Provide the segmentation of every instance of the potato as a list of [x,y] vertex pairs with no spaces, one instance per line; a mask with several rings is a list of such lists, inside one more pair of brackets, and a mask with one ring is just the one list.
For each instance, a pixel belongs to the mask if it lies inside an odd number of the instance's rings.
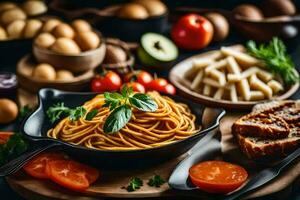
[[21,9],[17,8],[14,8],[3,12],[1,15],[1,22],[6,25],[7,25],[14,21],[19,20],[24,20],[28,17],[26,15]]
[[108,44],[106,48],[106,52],[105,56],[104,63],[109,63],[109,64],[113,63],[117,63],[124,62],[127,60],[127,55],[126,53],[121,47]]
[[73,72],[71,72],[67,70],[58,70],[56,74],[56,80],[63,81],[71,81],[74,77],[72,73]]
[[36,37],[34,42],[38,47],[45,48],[49,48],[54,44],[55,40],[56,40],[54,36],[49,33],[42,33],[40,34]]
[[55,80],[56,76],[56,72],[54,68],[50,65],[45,63],[41,63],[40,65],[39,63],[33,71],[33,77],[45,80]]
[[55,52],[67,55],[76,55],[80,54],[81,51],[79,47],[72,39],[68,38],[58,38],[55,42],[51,47],[51,50],[55,51]]
[[72,23],[72,27],[76,30],[74,31],[80,32],[84,32],[91,31],[91,29],[92,29],[90,24],[86,21],[81,19],[76,19],[78,20],[74,20]]
[[164,3],[158,0],[135,0],[135,2],[143,6],[147,11],[150,16],[157,16],[165,14],[167,12],[167,8]]
[[226,18],[222,15],[218,13],[214,12],[213,12],[205,15],[205,16],[212,24],[214,29],[213,40],[214,41],[221,41],[225,39],[228,36],[229,32],[229,24]]
[[75,33],[71,26],[65,23],[62,23],[58,25],[54,28],[53,33],[53,35],[58,38],[60,37],[71,38],[71,39],[74,38],[75,34]]
[[27,21],[26,24],[24,31],[24,33],[23,33],[25,38],[31,38],[35,37],[42,27],[43,23],[40,20],[36,19],[31,19]]
[[100,39],[98,35],[94,32],[93,32],[89,31],[91,32],[81,32],[76,35],[75,40],[79,46],[82,51],[85,51],[95,49],[99,46],[100,42]]
[[18,108],[16,104],[16,103],[9,99],[2,98],[1,100],[0,98],[0,124],[5,124],[9,123],[13,121],[17,118],[18,114]]
[[142,5],[135,3],[130,3],[123,5],[120,9],[118,13],[118,17],[122,18],[133,19],[144,19],[148,17],[149,17],[149,15],[146,9]]
[[13,22],[8,25],[7,29],[8,37],[11,39],[17,39],[22,37],[22,35],[24,28],[26,24],[27,23],[23,20],[17,20]]
[[7,39],[7,34],[4,28],[0,26],[0,40],[4,40]]
[[60,20],[56,19],[50,19],[48,20],[44,23],[44,24],[42,28],[42,32],[52,32],[54,28],[58,25],[62,23]]
[[233,12],[235,16],[239,16],[243,17],[256,21],[262,20],[264,17],[262,11],[257,7],[253,5],[249,4],[242,4],[234,8]]
[[17,5],[15,3],[11,2],[4,2],[0,3],[0,12],[14,8],[17,8]]
[[47,7],[43,1],[33,0],[28,0],[30,1],[26,1],[23,5],[23,9],[27,15],[32,16],[39,15],[43,13],[47,12]]

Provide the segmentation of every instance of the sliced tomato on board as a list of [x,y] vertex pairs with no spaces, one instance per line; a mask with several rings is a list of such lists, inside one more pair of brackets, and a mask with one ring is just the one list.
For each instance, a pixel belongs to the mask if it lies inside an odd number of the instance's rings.
[[41,153],[35,157],[24,166],[23,168],[26,173],[36,178],[46,179],[49,178],[47,173],[46,172],[46,167],[48,163],[49,162],[55,160],[61,160],[65,159],[63,154],[51,153]]
[[228,193],[235,190],[241,186],[247,179],[248,175],[247,171],[241,166],[222,161],[205,161],[191,167],[189,171],[189,175],[192,181],[196,186],[205,191],[211,193]]
[[95,182],[98,178],[99,176],[99,172],[98,170],[83,164],[74,161],[68,160],[58,160],[56,161],[52,161],[48,163],[48,167],[47,171],[49,174],[50,179],[60,185],[69,189],[77,191],[83,191],[87,189],[91,183]]
[[13,132],[0,132],[0,144],[5,144],[7,142],[11,135],[13,135]]

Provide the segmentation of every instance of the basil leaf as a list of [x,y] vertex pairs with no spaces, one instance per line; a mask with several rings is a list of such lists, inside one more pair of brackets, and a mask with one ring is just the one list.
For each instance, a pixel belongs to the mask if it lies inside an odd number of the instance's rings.
[[133,106],[142,111],[149,112],[154,112],[156,111],[158,107],[156,103],[152,98],[145,94],[140,93],[136,93],[138,94],[135,94],[131,97],[129,99],[130,102]]
[[70,113],[69,117],[71,121],[76,121],[81,117],[85,115],[86,111],[86,109],[84,107],[80,106],[78,107],[75,108],[77,109],[72,109],[70,112]]
[[92,111],[88,112],[85,119],[89,121],[91,120],[97,115],[98,111],[97,109],[93,109]]
[[103,126],[104,133],[110,134],[118,132],[121,129],[127,124],[131,117],[132,113],[132,112],[129,106],[127,105],[121,105],[113,110],[107,118]]

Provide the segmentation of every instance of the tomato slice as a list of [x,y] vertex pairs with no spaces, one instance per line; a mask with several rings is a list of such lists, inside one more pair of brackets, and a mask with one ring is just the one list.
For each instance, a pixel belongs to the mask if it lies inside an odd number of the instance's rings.
[[26,173],[36,178],[46,179],[49,178],[47,173],[46,170],[46,166],[48,162],[55,160],[60,160],[64,159],[64,156],[62,154],[50,153],[43,153],[41,154],[40,154],[35,157],[24,166],[23,168]]
[[96,181],[99,176],[99,174],[98,170],[83,164],[74,161],[68,160],[58,160],[56,161],[52,161],[48,163],[48,172],[51,180],[64,187],[77,191],[83,191],[87,189],[92,182]]
[[201,189],[207,192],[212,193],[227,193],[235,190],[241,186],[247,179],[248,175],[247,171],[242,167],[237,165],[222,161],[206,161],[195,165],[190,168],[189,173],[192,182]]
[[7,142],[11,135],[13,135],[13,132],[0,132],[0,144],[5,144]]

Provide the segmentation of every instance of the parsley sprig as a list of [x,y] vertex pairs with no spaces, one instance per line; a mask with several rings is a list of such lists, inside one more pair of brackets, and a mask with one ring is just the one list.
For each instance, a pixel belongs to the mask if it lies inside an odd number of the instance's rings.
[[132,89],[125,86],[121,89],[121,94],[116,92],[112,93],[106,92],[104,93],[105,101],[104,107],[108,107],[112,111],[104,123],[103,128],[104,133],[110,134],[117,133],[121,129],[128,123],[131,118],[132,114],[132,107],[142,111],[147,112],[155,112],[158,107],[155,101],[149,96],[145,94],[141,93],[134,93]]
[[137,190],[141,188],[143,186],[143,182],[140,178],[136,177],[135,177],[131,179],[127,187],[125,187],[128,192],[132,192]]
[[300,79],[295,73],[295,66],[290,56],[287,54],[285,45],[284,44],[281,40],[275,37],[270,43],[266,45],[264,44],[257,46],[255,42],[250,40],[247,44],[247,51],[253,56],[265,62],[267,69],[276,74],[279,74],[282,78],[285,83],[285,84],[290,85],[295,83],[299,81]]
[[162,177],[158,175],[155,175],[151,178],[150,178],[147,184],[152,187],[159,187],[165,183],[166,182]]

